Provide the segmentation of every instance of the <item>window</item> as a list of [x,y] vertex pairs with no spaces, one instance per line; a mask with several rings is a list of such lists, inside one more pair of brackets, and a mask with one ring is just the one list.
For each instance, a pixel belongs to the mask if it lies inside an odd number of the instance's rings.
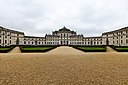
[[94,43],[95,45],[95,42]]
[[121,45],[123,42],[123,40],[121,40]]
[[10,43],[11,45],[11,41],[10,39]]
[[99,42],[96,43],[99,44]]
[[128,31],[125,32],[128,33]]
[[7,40],[5,40],[5,45],[7,42]]
[[127,38],[126,43],[128,43],[128,39]]
[[26,44],[26,41],[24,41],[24,44]]
[[19,36],[19,34],[16,35]]
[[101,43],[102,45],[102,40]]
[[108,35],[105,36],[108,37]]

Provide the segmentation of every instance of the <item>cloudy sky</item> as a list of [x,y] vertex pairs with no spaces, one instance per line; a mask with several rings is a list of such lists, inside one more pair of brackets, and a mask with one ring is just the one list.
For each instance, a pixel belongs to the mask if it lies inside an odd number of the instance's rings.
[[44,36],[47,32],[49,35],[52,31],[57,30],[65,26],[70,29],[78,32],[78,34],[84,34],[84,36],[100,36],[102,32],[110,31],[113,30],[128,26],[128,4],[127,6],[128,0],[0,0],[0,25],[4,27],[10,28],[16,30],[25,32],[25,35],[40,36]]

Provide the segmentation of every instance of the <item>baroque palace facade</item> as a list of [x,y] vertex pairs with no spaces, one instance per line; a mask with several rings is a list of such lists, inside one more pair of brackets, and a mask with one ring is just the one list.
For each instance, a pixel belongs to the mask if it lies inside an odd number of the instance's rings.
[[106,45],[123,46],[128,46],[128,27],[123,28],[116,30],[108,32],[102,33],[102,35],[97,37],[85,37],[82,35],[76,35],[78,34],[74,31],[70,31],[72,30],[65,28],[67,27],[62,27],[64,28],[60,29],[57,31],[52,32],[52,34],[50,35],[46,34],[45,37],[39,37],[29,36],[25,36],[24,32],[21,32],[13,30],[8,29],[0,26],[0,46],[4,46],[17,45]]

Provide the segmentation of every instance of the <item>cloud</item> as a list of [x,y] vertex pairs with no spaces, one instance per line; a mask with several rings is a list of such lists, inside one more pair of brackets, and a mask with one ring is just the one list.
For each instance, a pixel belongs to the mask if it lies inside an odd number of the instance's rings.
[[63,27],[64,26],[66,26],[72,30],[74,30],[78,32],[78,34],[83,34],[86,36],[100,36],[102,32],[104,32],[114,30],[119,28],[124,27],[128,25],[128,15],[127,17],[128,11],[127,12],[128,8],[127,4],[128,2],[127,0],[87,0],[89,1],[83,0],[36,0],[0,0],[0,12],[1,10],[0,17],[0,23],[2,26],[12,28],[12,29],[21,31],[25,32],[26,35],[43,36],[47,33],[49,34],[50,33],[55,30],[57,30]]

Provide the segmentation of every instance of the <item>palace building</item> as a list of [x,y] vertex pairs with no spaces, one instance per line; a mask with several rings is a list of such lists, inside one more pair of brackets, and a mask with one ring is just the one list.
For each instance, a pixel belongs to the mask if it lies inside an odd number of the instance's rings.
[[94,45],[106,45],[123,46],[128,46],[128,27],[123,28],[116,30],[108,32],[102,33],[102,35],[97,37],[85,37],[82,35],[78,35],[77,32],[73,31],[70,31],[72,30],[65,28],[67,27],[62,27],[64,28],[57,30],[59,31],[53,31],[51,35],[46,34],[45,37],[26,36],[25,36],[24,32],[21,32],[5,28],[0,26],[0,46],[4,46],[17,45],[89,45],[93,46]]

